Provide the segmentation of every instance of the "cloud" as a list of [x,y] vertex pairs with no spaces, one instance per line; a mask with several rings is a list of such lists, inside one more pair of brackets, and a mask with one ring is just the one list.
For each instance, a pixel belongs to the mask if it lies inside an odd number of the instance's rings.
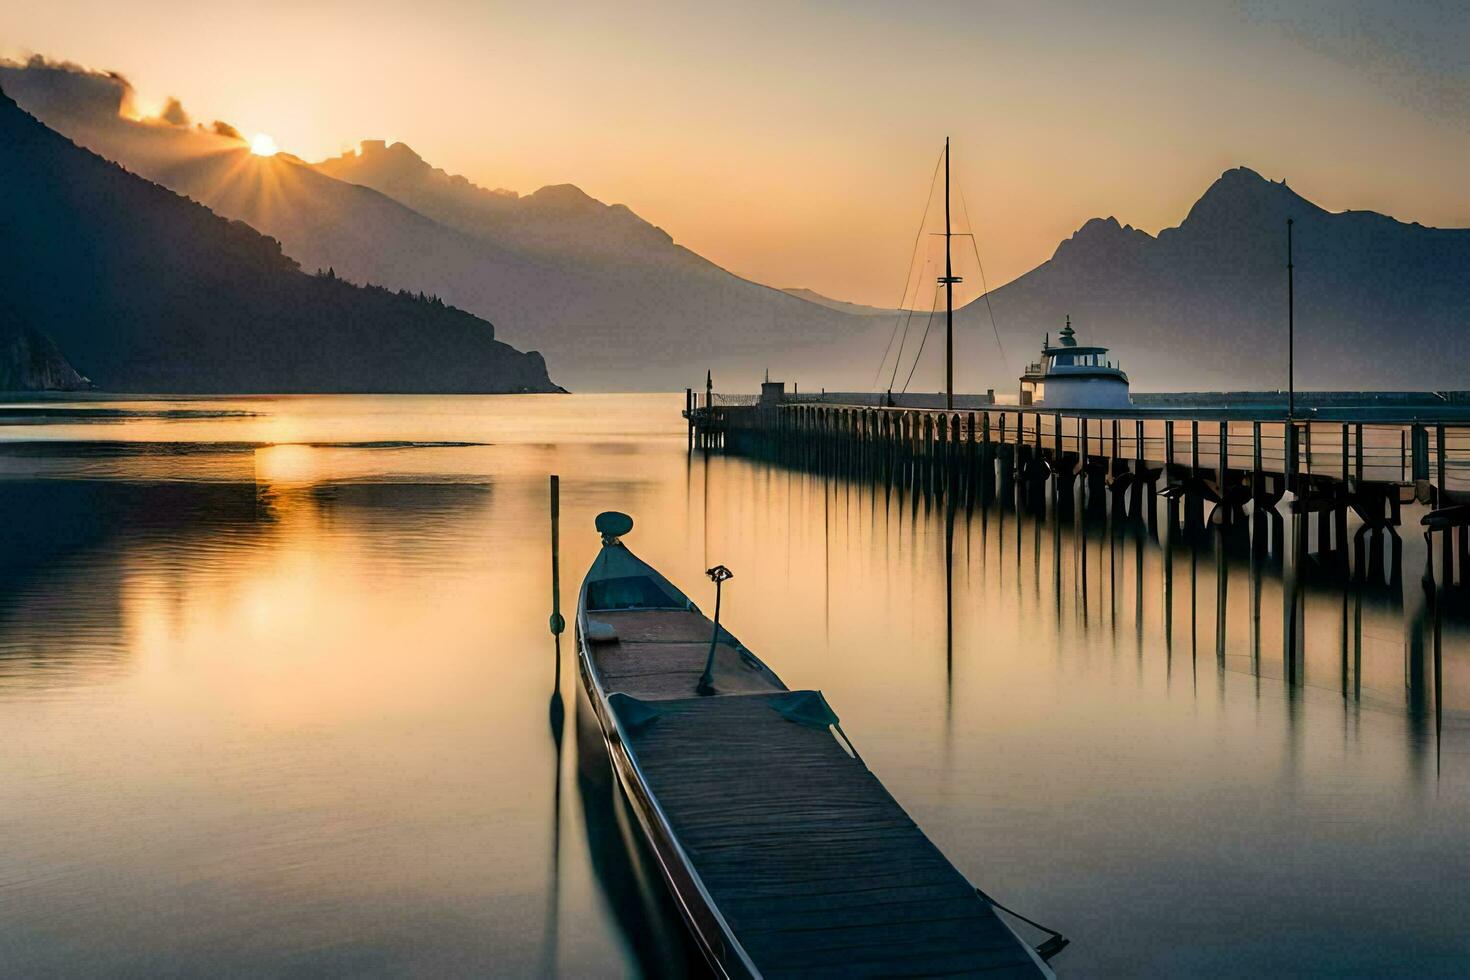
[[[178,98],[170,96],[157,114],[144,117],[138,106],[135,91],[127,78],[117,72],[93,70],[69,61],[54,61],[35,54],[23,63],[0,58],[0,87],[24,109],[56,128],[68,130],[73,126],[117,125],[119,121],[183,129],[192,125],[192,120]],[[215,121],[210,125],[199,124],[198,130],[241,141],[245,138],[234,126],[222,121]]]
[[179,100],[174,97],[169,97],[164,108],[159,114],[158,119],[167,124],[181,127],[189,125],[190,119]]
[[39,117],[60,116],[89,121],[106,121],[121,115],[132,118],[136,115],[133,87],[125,77],[116,72],[94,71],[67,61],[50,61],[39,54],[22,63],[0,59],[0,85],[14,100]]

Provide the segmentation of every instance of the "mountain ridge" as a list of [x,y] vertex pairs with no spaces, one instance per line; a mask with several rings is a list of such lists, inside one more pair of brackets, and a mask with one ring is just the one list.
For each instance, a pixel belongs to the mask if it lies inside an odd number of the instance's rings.
[[[838,357],[854,365],[867,358],[872,323],[740,278],[697,255],[620,205],[605,205],[569,187],[554,184],[512,202],[496,199],[455,218],[456,227],[425,214],[434,196],[420,187],[414,195],[395,183],[393,194],[332,176],[287,156],[255,157],[226,123],[205,127],[121,118],[115,110],[130,98],[125,78],[47,64],[0,67],[0,78],[20,99],[49,108],[47,122],[70,138],[138,173],[274,237],[306,269],[333,267],[340,278],[436,294],[452,305],[495,321],[499,338],[539,350],[556,365],[559,379],[575,388],[670,390],[696,383],[708,370],[751,384],[771,364],[802,372],[830,368]],[[423,182],[425,170],[405,148],[397,154]],[[458,207],[441,199],[436,205],[447,222]],[[464,182],[465,194],[493,194]],[[449,175],[437,183],[461,186]]]
[[79,372],[104,390],[149,393],[555,391],[539,352],[520,353],[496,338],[491,324],[433,298],[346,283],[333,274],[305,275],[276,241],[103,159],[50,130],[0,91],[0,224],[8,231],[0,242],[0,291],[14,320],[46,336]]
[[[571,185],[551,184],[528,196],[488,189],[430,164],[405,144],[367,140],[354,152],[313,164],[291,158],[251,159],[223,123],[207,128],[119,121],[116,75],[66,79],[66,87],[106,93],[102,108],[77,107],[67,126],[95,148],[106,143],[124,164],[273,235],[308,268],[333,265],[340,277],[435,293],[456,306],[493,316],[503,337],[545,349],[575,386],[623,389],[679,388],[702,380],[706,367],[734,386],[752,386],[764,370],[828,388],[870,384],[894,323],[837,299],[745,281],[690,251],[626,208],[597,201]],[[1080,333],[1131,365],[1135,387],[1284,387],[1285,218],[1296,216],[1299,386],[1381,388],[1456,387],[1453,365],[1465,346],[1465,310],[1470,307],[1465,230],[1429,228],[1369,211],[1328,212],[1286,184],[1235,166],[1210,183],[1177,224],[1151,235],[1113,216],[1086,220],[1039,265],[956,312],[956,380],[964,389],[1009,391],[1032,346],[1071,314]],[[930,343],[912,386],[934,391],[941,382],[940,345]],[[66,99],[45,89],[35,95],[59,113]],[[184,154],[179,145],[200,146],[214,138],[214,150]],[[903,371],[919,338],[905,338]],[[920,316],[901,329],[923,330],[929,318]]]
[[[1327,211],[1282,182],[1269,180],[1250,168],[1236,166],[1212,182],[1179,223],[1152,236],[1112,219],[1089,219],[1042,264],[988,294],[1006,354],[1001,372],[986,304],[973,302],[957,314],[958,356],[981,368],[973,385],[1013,391],[1019,359],[1069,315],[1081,338],[1110,348],[1129,364],[1134,387],[1143,390],[1285,387],[1286,293],[1286,218],[1293,218],[1296,295],[1297,384],[1302,387],[1384,389],[1454,388],[1463,386],[1463,358],[1470,344],[1470,229],[1435,229],[1366,210]],[[933,365],[919,374],[927,380],[937,376]]]

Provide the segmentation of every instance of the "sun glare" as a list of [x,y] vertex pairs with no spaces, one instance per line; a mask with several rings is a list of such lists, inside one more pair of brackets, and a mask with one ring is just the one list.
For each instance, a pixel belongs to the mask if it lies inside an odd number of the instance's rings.
[[266,157],[275,155],[278,151],[277,145],[269,135],[262,133],[257,133],[250,142],[251,152],[256,155]]

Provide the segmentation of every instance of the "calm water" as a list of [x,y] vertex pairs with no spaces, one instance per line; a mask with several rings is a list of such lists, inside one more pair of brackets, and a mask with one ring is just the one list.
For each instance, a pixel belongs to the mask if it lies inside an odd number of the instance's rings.
[[1000,900],[1064,930],[1075,942],[1055,963],[1067,975],[1468,972],[1470,965],[1470,647],[1463,601],[1445,608],[1437,683],[1418,529],[1406,527],[1402,590],[1308,585],[1302,686],[1284,680],[1281,570],[1228,561],[1222,613],[1216,556],[1102,526],[1079,531],[994,512],[954,520],[921,502],[734,458],[687,454],[677,396],[307,398],[0,406],[0,747],[0,974],[620,975],[679,970],[687,953],[592,740],[578,737],[571,640],[562,644],[560,737],[550,599],[546,474],[562,474],[563,594],[569,605],[597,545],[592,516],[613,507],[637,518],[629,544],[702,602],[710,589],[700,570],[719,561],[736,571],[724,597],[727,623],[796,687],[822,687],[871,766],[961,870]]

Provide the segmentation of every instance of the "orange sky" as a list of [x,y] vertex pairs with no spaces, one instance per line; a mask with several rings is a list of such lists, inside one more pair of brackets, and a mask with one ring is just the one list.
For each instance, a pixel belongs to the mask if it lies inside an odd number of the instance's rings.
[[1228,3],[966,3],[734,4],[697,10],[685,4],[577,5],[424,0],[411,5],[370,2],[195,2],[50,0],[0,8],[0,55],[36,53],[124,73],[146,106],[177,95],[196,119],[225,119],[248,133],[267,131],[284,150],[315,160],[371,137],[406,141],[433,163],[483,184],[528,192],[548,183],[573,182],[604,201],[625,203],[680,242],[740,274],[775,286],[807,286],[840,298],[886,306],[897,303],[926,187],[945,134],[955,139],[955,182],[965,190],[991,286],[1023,273],[1089,217],[1111,215],[1152,232],[1175,223],[1220,171],[1243,163],[1332,209],[1369,208],[1436,226],[1470,226],[1464,162],[1470,155],[1470,17],[1459,4],[1395,5],[1346,0],[1324,6],[1248,0]]

